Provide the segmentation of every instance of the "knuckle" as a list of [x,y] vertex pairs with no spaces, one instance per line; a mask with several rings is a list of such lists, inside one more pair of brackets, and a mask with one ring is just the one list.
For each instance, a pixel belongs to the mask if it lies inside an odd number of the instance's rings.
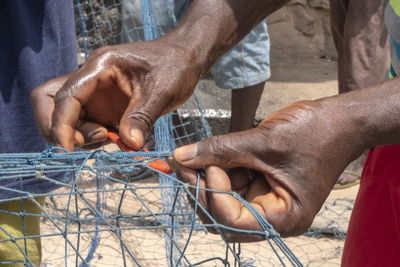
[[31,101],[33,102],[39,99],[40,99],[40,95],[41,93],[39,89],[37,88],[36,88],[31,92],[30,97]]
[[102,47],[97,49],[92,52],[87,61],[87,65],[91,66],[94,68],[98,66],[103,66],[110,62],[115,58],[116,54],[115,48],[111,46],[104,46]]
[[294,235],[300,235],[305,233],[310,227],[312,223],[312,220],[310,220],[307,218],[301,217],[303,218],[298,218],[297,222],[296,220],[296,225],[292,227],[293,228],[287,230],[288,233],[293,236]]
[[216,136],[211,138],[210,151],[215,158],[219,161],[222,161],[227,158],[226,157],[225,148],[225,144],[222,139],[221,136]]
[[72,90],[68,88],[69,89],[62,89],[57,92],[54,98],[54,103],[56,104],[68,98],[73,97],[72,92]]
[[311,100],[301,100],[303,101],[298,101],[293,103],[292,105],[297,107],[300,108],[304,109],[308,109],[313,107],[313,103],[315,103]]
[[153,125],[155,121],[153,117],[150,114],[150,113],[144,110],[137,110],[130,113],[126,116],[126,118],[131,120],[135,120],[139,123],[139,127],[143,129],[140,129],[146,131],[150,130]]
[[283,236],[292,236],[304,234],[310,227],[312,223],[315,216],[310,215],[307,211],[299,209],[291,209],[293,210],[288,210],[284,216],[282,217],[284,218],[282,222],[278,223],[277,227],[276,225],[276,230]]
[[245,144],[239,144],[233,139],[228,135],[220,135],[211,138],[210,143],[209,150],[215,161],[217,165],[225,166],[231,168],[240,166],[244,156],[251,156]]
[[112,51],[112,46],[103,46],[99,48],[94,50],[91,54],[90,53],[89,59],[91,58],[95,58],[99,56],[103,56],[111,51]]
[[299,217],[295,220],[293,220],[292,224],[288,224],[291,226],[283,229],[281,234],[284,236],[294,236],[303,234],[308,230],[311,225],[312,221],[311,221],[304,217]]
[[228,243],[233,243],[237,240],[235,240],[235,235],[230,231],[224,231],[224,233],[223,234],[225,238]]

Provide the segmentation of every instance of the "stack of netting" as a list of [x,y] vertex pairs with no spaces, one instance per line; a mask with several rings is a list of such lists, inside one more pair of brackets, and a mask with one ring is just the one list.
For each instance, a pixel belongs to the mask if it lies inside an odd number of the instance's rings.
[[[250,234],[262,234],[266,241],[249,244],[231,244],[226,241],[221,231],[227,227],[219,224],[208,214],[211,224],[202,226],[195,212],[203,209],[196,199],[200,188],[195,188],[195,194],[190,194],[189,186],[176,179],[175,174],[169,175],[152,168],[148,163],[171,156],[174,147],[195,142],[211,135],[210,127],[202,116],[201,107],[196,97],[192,97],[183,107],[185,111],[192,111],[181,117],[179,110],[158,120],[151,135],[155,144],[152,152],[120,152],[117,146],[110,145],[98,151],[79,151],[71,153],[56,153],[54,148],[35,154],[0,154],[0,179],[12,179],[21,180],[31,177],[58,184],[60,189],[44,194],[33,194],[20,189],[0,188],[12,192],[14,196],[0,202],[16,200],[21,202],[21,210],[13,212],[0,210],[0,214],[7,213],[22,217],[22,221],[28,216],[41,216],[41,232],[32,234],[23,223],[24,238],[16,238],[4,229],[8,238],[0,240],[0,242],[14,242],[18,251],[27,256],[21,266],[33,266],[29,259],[29,252],[24,248],[30,239],[41,238],[43,249],[42,266],[256,266],[264,266],[339,265],[348,220],[353,204],[350,199],[332,199],[325,204],[312,229],[304,236],[282,240],[269,224],[248,203],[233,192],[230,193],[249,208],[265,231],[241,231]],[[84,58],[96,48],[126,41],[149,40],[167,32],[176,22],[170,0],[88,0],[75,0],[77,24],[77,35],[79,47],[78,55]],[[42,213],[38,215],[27,208],[27,201]],[[220,235],[209,234],[206,227],[213,227]],[[159,22],[158,17],[169,18],[168,22]],[[194,206],[189,205],[187,196],[192,200]],[[159,24],[171,26],[163,28]]]

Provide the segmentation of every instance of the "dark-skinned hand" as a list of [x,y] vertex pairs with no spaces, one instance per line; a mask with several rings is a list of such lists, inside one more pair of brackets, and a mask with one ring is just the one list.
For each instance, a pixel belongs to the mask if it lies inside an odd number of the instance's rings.
[[170,112],[189,98],[200,76],[199,72],[188,66],[193,66],[187,62],[191,57],[177,45],[173,46],[166,41],[160,39],[154,42],[141,42],[102,48],[95,50],[81,68],[70,74],[50,81],[34,90],[31,97],[38,126],[47,140],[71,151],[75,145],[81,146],[95,143],[99,144],[106,139],[106,127],[116,128],[126,144],[137,150],[142,147],[144,138],[157,118],[162,115]]
[[[237,192],[260,212],[275,228],[283,236],[302,234],[311,224],[315,216],[321,207],[340,174],[351,161],[362,153],[363,149],[362,137],[355,126],[342,120],[344,111],[337,108],[341,105],[334,98],[294,103],[269,116],[256,128],[247,131],[212,137],[194,144],[178,148],[174,153],[173,167],[182,180],[192,185],[197,185],[197,168],[206,167],[206,176],[201,178],[200,187],[228,192],[232,190]],[[230,194],[213,193],[202,190],[199,196],[200,202],[218,222],[231,227],[250,230],[262,230],[257,221],[247,208]],[[263,240],[264,236],[245,235],[224,231],[229,241],[240,242]],[[253,174],[254,180],[250,179],[247,171],[241,167],[249,168]],[[200,217],[208,224],[209,220],[200,211]]]
[[[246,0],[204,0],[193,2],[177,27],[162,37],[153,41],[105,47],[93,51],[84,65],[78,70],[70,74],[59,90],[54,86],[39,86],[33,93],[32,99],[39,128],[48,140],[56,145],[72,150],[74,146],[82,146],[88,141],[100,144],[106,133],[106,127],[116,128],[127,145],[137,150],[142,147],[144,138],[157,118],[173,110],[186,101],[192,93],[199,78],[207,72],[220,56],[229,50],[268,15],[283,5],[288,1],[270,0],[266,1]],[[54,106],[48,99],[54,98]],[[82,129],[82,124],[91,125]],[[44,114],[44,109],[49,114]],[[52,84],[62,83],[58,81]]]
[[[34,116],[39,129],[43,137],[49,142],[53,142],[51,129],[52,121],[52,114],[54,110],[54,99],[56,94],[60,89],[71,74],[67,74],[53,79],[46,82],[34,89],[31,95],[31,101],[34,107]],[[100,127],[97,123],[90,122],[80,118],[75,126],[80,135],[75,136],[76,142],[80,146],[87,149],[95,148],[108,142],[106,129],[104,127]],[[84,140],[81,140],[83,136]]]

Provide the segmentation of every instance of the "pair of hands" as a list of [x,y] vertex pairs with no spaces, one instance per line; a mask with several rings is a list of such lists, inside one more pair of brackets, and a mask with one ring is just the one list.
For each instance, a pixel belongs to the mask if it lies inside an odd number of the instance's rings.
[[[282,236],[301,234],[308,228],[333,186],[337,178],[347,165],[363,151],[362,144],[356,142],[357,129],[346,120],[346,111],[340,109],[339,101],[334,97],[320,100],[301,102],[290,105],[268,117],[256,129],[213,137],[176,150],[171,165],[181,179],[193,185],[197,183],[197,169],[206,166],[206,177],[201,177],[200,186],[221,191],[237,191],[261,213]],[[37,123],[46,140],[70,150],[75,146],[96,146],[106,141],[106,127],[118,128],[125,143],[137,150],[143,145],[144,137],[158,117],[171,111],[188,99],[203,72],[193,67],[190,54],[168,43],[157,41],[107,47],[95,51],[80,69],[70,74],[52,80],[36,88],[32,94],[32,101]],[[201,191],[199,201],[213,216],[218,222],[236,228],[262,230],[251,213],[230,195]],[[252,241],[263,240],[263,236],[247,236],[226,231],[228,241]],[[250,179],[243,167],[251,169],[254,179]]]

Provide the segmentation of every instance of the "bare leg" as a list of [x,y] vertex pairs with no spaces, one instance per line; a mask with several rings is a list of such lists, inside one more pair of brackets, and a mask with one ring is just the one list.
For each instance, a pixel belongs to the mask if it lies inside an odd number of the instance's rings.
[[[330,0],[331,12],[331,23],[332,33],[338,54],[338,71],[339,93],[347,92],[365,87],[374,84],[383,80],[385,72],[389,66],[389,60],[388,37],[384,23],[383,16],[385,6],[387,1],[381,0]],[[350,164],[338,179],[338,183],[343,184],[351,183],[358,179],[363,167],[367,152]]]
[[337,180],[337,183],[343,185],[347,185],[354,182],[355,181],[359,178],[361,177],[362,170],[367,156],[368,155],[368,151],[364,151],[364,152],[360,157],[349,164],[346,169]]
[[255,115],[263,90],[264,90],[265,82],[264,82],[248,87],[237,89],[232,90],[231,110],[232,110],[231,120],[230,127],[230,132],[236,132],[246,130],[252,128]]
[[383,0],[371,0],[367,1],[361,0],[330,0],[331,12],[331,24],[332,34],[338,54],[338,71],[339,93],[347,92],[365,87],[383,81],[385,73],[389,66],[389,41],[384,22],[384,11],[387,1]]

